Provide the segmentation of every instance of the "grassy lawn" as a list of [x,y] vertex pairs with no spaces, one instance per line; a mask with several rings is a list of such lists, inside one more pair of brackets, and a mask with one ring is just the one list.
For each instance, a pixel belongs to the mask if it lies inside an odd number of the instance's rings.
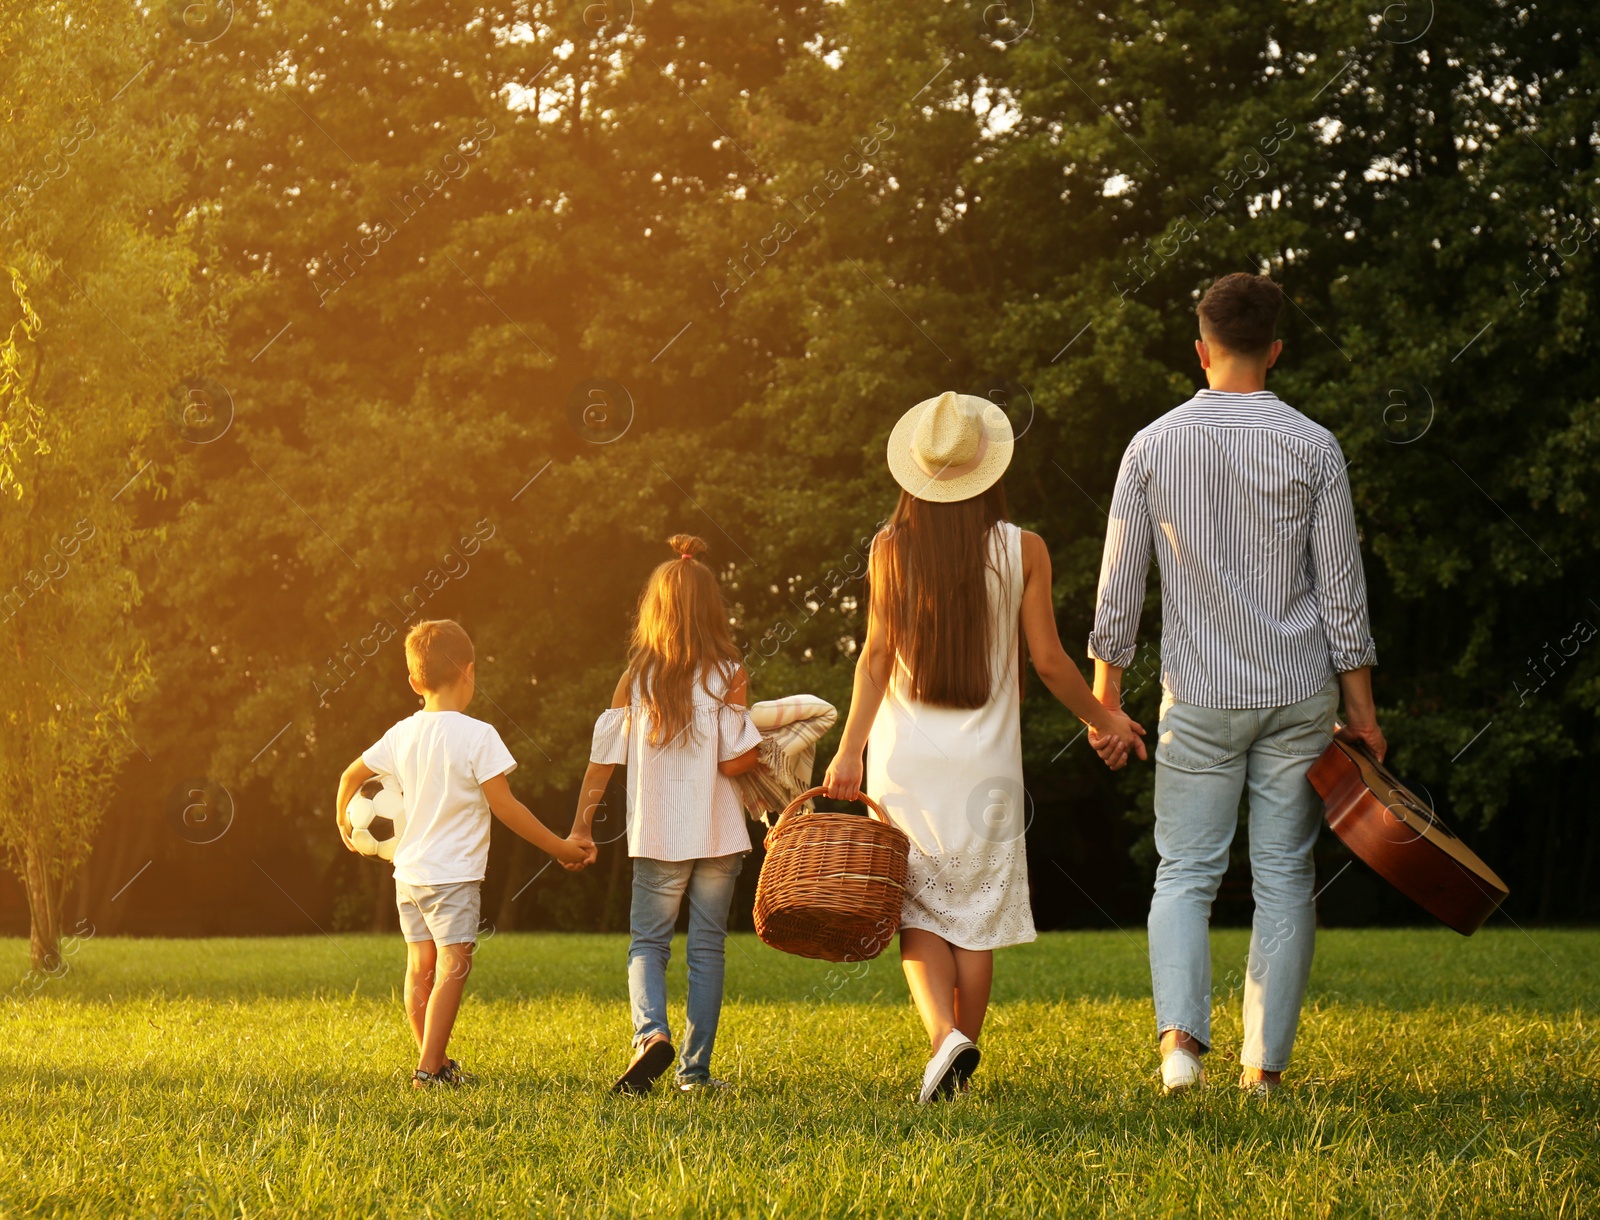
[[[714,1070],[737,1086],[726,1095],[615,1100],[605,1088],[627,1060],[624,937],[501,934],[483,943],[453,1049],[482,1082],[458,1093],[415,1095],[405,1084],[414,1057],[397,999],[403,952],[399,937],[81,942],[65,976],[9,992],[0,1077],[0,1214],[196,1215],[787,1214],[1063,1215],[1121,1213],[1272,1215],[1600,1215],[1600,1051],[1594,1002],[1600,991],[1600,932],[1492,929],[1466,941],[1445,930],[1328,931],[1322,934],[1290,1087],[1264,1104],[1233,1090],[1244,931],[1215,934],[1217,1025],[1211,1089],[1186,1099],[1159,1099],[1142,935],[1061,933],[998,955],[995,1003],[972,1096],[932,1108],[914,1104],[925,1048],[892,952],[868,966],[835,967],[783,956],[742,935],[729,944],[728,994]],[[0,940],[0,986],[26,975],[25,943]],[[672,977],[681,1021],[681,940]]]

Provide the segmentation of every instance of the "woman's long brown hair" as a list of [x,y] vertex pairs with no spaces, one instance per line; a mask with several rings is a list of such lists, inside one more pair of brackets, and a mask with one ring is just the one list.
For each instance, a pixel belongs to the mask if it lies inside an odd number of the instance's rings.
[[1007,518],[1003,488],[998,482],[982,494],[966,500],[941,503],[921,500],[903,491],[888,525],[877,537],[870,564],[871,612],[885,623],[890,654],[903,661],[910,675],[911,698],[936,706],[970,708],[983,706],[991,696],[990,652],[994,632],[985,575],[992,564],[987,540],[992,525]]
[[728,617],[719,582],[712,570],[696,557],[708,549],[703,539],[680,533],[667,541],[679,557],[660,564],[652,573],[641,596],[630,642],[627,677],[651,720],[649,739],[655,745],[672,742],[687,731],[692,739],[693,686],[697,680],[711,694],[706,681],[714,668],[730,683],[740,658],[728,628]]

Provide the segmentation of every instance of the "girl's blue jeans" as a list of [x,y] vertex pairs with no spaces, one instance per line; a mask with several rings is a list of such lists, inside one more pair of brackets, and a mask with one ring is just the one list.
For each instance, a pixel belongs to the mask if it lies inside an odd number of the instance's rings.
[[725,965],[724,945],[731,901],[744,856],[736,855],[680,861],[660,861],[642,857],[634,857],[628,976],[635,1048],[654,1034],[669,1034],[665,980],[673,930],[685,892],[690,905],[686,955],[688,976],[685,1035],[678,1075],[679,1082],[709,1080],[710,1062],[722,1005]]

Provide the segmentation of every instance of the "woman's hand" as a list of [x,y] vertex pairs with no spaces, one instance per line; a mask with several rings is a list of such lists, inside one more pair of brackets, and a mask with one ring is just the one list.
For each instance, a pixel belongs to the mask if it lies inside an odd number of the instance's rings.
[[853,800],[858,799],[863,772],[861,752],[850,754],[841,749],[830,765],[822,785],[827,796],[834,799]]
[[[859,651],[854,673],[851,702],[840,744],[822,784],[827,797],[853,801],[859,797],[863,772],[862,759],[868,737],[891,677],[892,657],[888,650],[886,627],[869,602],[867,638]],[[875,541],[872,553],[875,558],[879,554]],[[878,560],[871,561],[873,571]]]
[[1107,708],[1106,712],[1107,724],[1102,728],[1089,728],[1089,739],[1092,746],[1111,770],[1120,770],[1126,763],[1131,752],[1136,754],[1142,760],[1148,757],[1143,738],[1146,732],[1143,727],[1118,709]]

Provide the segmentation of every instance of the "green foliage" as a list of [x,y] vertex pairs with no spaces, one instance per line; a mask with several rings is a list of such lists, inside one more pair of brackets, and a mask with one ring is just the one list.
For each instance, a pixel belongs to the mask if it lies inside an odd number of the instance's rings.
[[[405,1082],[414,1058],[398,995],[404,953],[397,937],[82,942],[63,976],[11,991],[0,1100],[0,1208],[20,1214],[558,1215],[1024,1216],[1194,1214],[1584,1215],[1600,1184],[1592,982],[1600,968],[1600,942],[1592,932],[1538,931],[1537,950],[1508,928],[1463,941],[1448,932],[1334,932],[1323,937],[1287,1087],[1264,1106],[1234,1090],[1245,933],[1216,937],[1218,1023],[1207,1091],[1176,1101],[1158,1097],[1143,936],[1060,933],[1000,954],[982,1064],[966,1099],[925,1109],[914,1103],[926,1046],[892,955],[846,968],[783,956],[742,935],[728,946],[728,989],[713,1068],[735,1086],[728,1094],[617,1099],[604,1092],[628,1057],[623,937],[502,935],[482,943],[452,1050],[482,1081],[458,1093],[415,1095]],[[0,983],[22,971],[25,949],[0,941]],[[681,941],[668,987],[682,998]]]
[[17,479],[17,471],[12,459],[19,441],[33,446],[36,453],[42,450],[44,442],[40,434],[41,410],[28,394],[25,354],[28,344],[32,343],[41,323],[31,304],[21,273],[15,267],[6,267],[15,301],[15,313],[0,349],[0,495],[9,492],[20,498],[23,490]]
[[20,177],[4,198],[0,250],[15,296],[0,356],[0,439],[7,443],[0,512],[0,552],[12,568],[0,585],[0,663],[8,699],[0,707],[0,844],[28,891],[37,965],[54,959],[62,886],[87,855],[124,766],[151,762],[133,734],[135,705],[150,689],[151,659],[134,619],[142,594],[139,573],[160,536],[140,502],[160,496],[167,403],[173,384],[205,357],[204,288],[180,190],[190,124],[178,119],[136,119],[125,94],[144,72],[129,42],[140,24],[122,5],[38,5],[8,26],[12,47],[0,70],[1,160]]
[[[160,10],[5,19],[9,151],[26,168],[88,112],[96,134],[17,201],[17,233],[57,261],[14,258],[45,328],[0,350],[0,393],[15,394],[28,352],[71,334],[57,361],[147,411],[174,385],[209,376],[232,398],[225,432],[167,430],[159,451],[134,411],[111,487],[157,459],[116,504],[151,547],[122,554],[124,588],[157,685],[130,729],[152,760],[126,767],[105,848],[80,878],[79,910],[114,924],[110,897],[146,858],[182,877],[219,864],[165,832],[166,794],[180,778],[206,773],[233,791],[254,846],[293,856],[327,912],[358,875],[328,830],[327,793],[342,766],[410,707],[398,639],[418,616],[461,618],[479,643],[480,703],[521,759],[515,788],[563,826],[592,725],[621,666],[628,613],[665,536],[687,528],[707,537],[725,578],[759,698],[808,689],[844,705],[861,615],[865,541],[894,502],[881,445],[903,409],[948,387],[1003,396],[1023,434],[1007,484],[1013,516],[1052,546],[1062,635],[1076,654],[1088,632],[1110,483],[1128,437],[1197,387],[1191,305],[1215,273],[1269,268],[1291,293],[1274,389],[1341,436],[1363,530],[1380,658],[1378,693],[1401,768],[1497,848],[1523,914],[1592,915],[1600,820],[1585,774],[1600,702],[1590,570],[1600,431],[1592,346],[1595,78],[1585,6],[1289,4],[824,4],[774,0],[579,5],[545,0],[291,0],[238,6],[226,28],[183,32]],[[1036,872],[1137,835],[1102,829],[1148,806],[1148,767],[1111,780],[1037,683],[1023,709]],[[1158,617],[1153,587],[1133,709],[1154,719]],[[563,877],[562,910],[598,912],[606,881]],[[31,398],[64,428],[63,387]]]

